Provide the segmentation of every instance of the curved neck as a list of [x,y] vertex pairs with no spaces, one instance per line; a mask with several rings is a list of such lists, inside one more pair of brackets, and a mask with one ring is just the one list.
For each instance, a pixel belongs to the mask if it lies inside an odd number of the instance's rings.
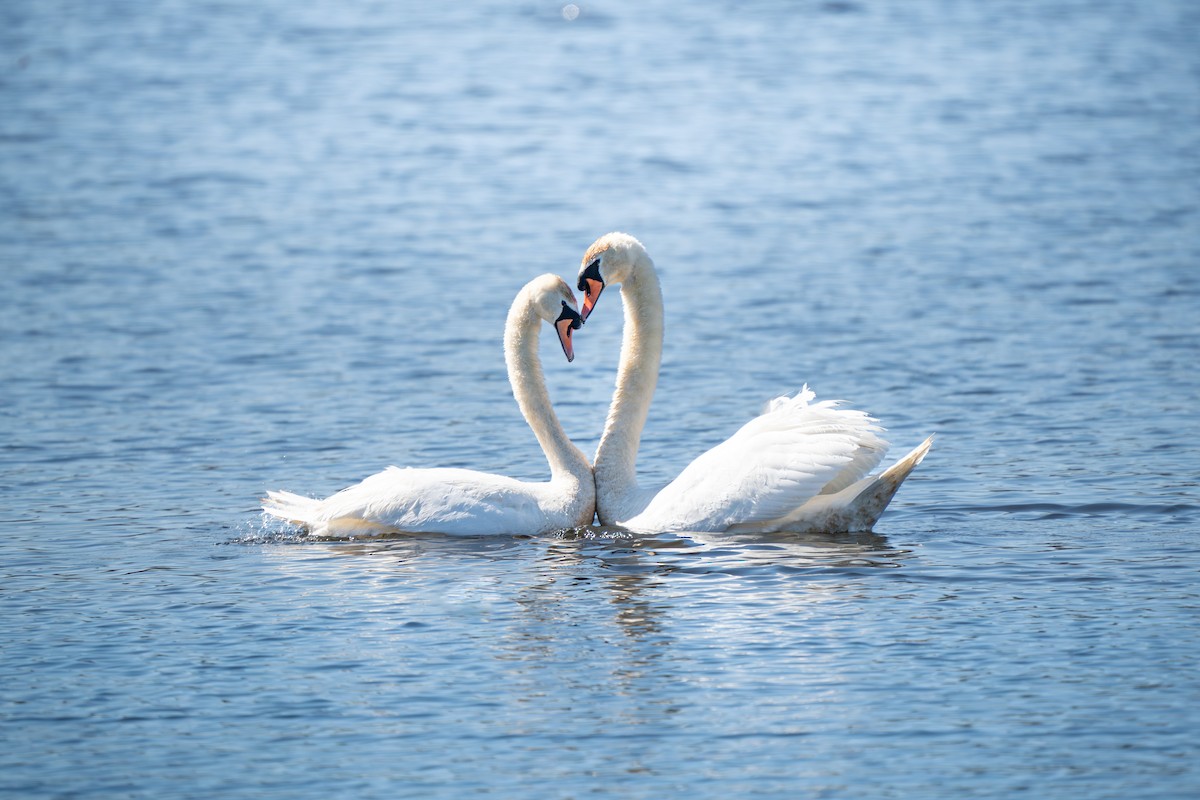
[[597,503],[602,522],[608,523],[641,510],[629,508],[637,496],[636,459],[641,435],[655,390],[660,367],[663,339],[663,300],[658,276],[648,255],[641,254],[630,277],[620,286],[624,314],[624,329],[615,389],[594,462],[598,496]]
[[505,361],[514,396],[523,416],[533,431],[549,463],[552,481],[569,476],[583,482],[591,480],[591,468],[585,456],[570,440],[561,425],[550,401],[538,352],[538,343],[541,320],[535,312],[532,301],[525,292],[517,297],[510,309],[506,323],[504,339]]

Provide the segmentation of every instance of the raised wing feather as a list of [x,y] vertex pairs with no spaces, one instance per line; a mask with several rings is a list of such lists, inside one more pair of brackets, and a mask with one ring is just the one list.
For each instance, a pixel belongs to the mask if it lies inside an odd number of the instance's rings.
[[750,421],[727,440],[697,458],[651,500],[642,513],[623,523],[632,529],[713,531],[782,518],[819,494],[836,491],[855,482],[880,463],[888,447],[875,420],[862,412],[840,409],[836,401],[809,403],[813,396],[806,388],[795,396],[773,399],[766,412]]

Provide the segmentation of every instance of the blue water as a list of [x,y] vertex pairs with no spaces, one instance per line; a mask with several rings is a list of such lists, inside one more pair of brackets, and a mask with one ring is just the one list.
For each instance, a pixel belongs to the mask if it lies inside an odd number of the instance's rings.
[[[0,794],[16,797],[924,797],[1182,798],[1200,795],[1200,409],[1200,8],[1187,0],[587,3],[572,22],[559,3],[179,2],[96,3],[18,0],[0,5],[0,700]],[[259,516],[256,499],[269,487],[323,496],[388,465],[461,466],[543,480],[547,468],[508,391],[499,344],[505,314],[516,288],[541,271],[573,276],[586,245],[613,228],[638,235],[660,266],[668,310],[664,369],[639,460],[645,483],[665,480],[779,394],[805,384],[880,417],[898,454],[936,431],[938,442],[871,535],[625,538],[603,530],[539,537],[312,542]],[[622,320],[614,302],[589,319],[568,366],[545,339],[547,378],[567,431],[591,453],[609,400]]]

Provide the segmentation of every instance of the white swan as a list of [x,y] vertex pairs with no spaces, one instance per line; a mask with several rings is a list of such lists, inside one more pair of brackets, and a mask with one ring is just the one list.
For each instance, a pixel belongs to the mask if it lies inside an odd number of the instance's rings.
[[572,332],[582,324],[571,288],[556,275],[544,275],[528,283],[514,300],[505,323],[504,346],[506,365],[516,401],[547,456],[552,477],[548,483],[523,482],[509,477],[456,468],[415,469],[391,467],[321,501],[286,492],[269,491],[262,508],[269,514],[303,526],[315,535],[346,535],[392,531],[460,535],[539,533],[591,524],[594,517],[594,483],[588,458],[568,439],[552,407],[537,352],[540,320],[553,324],[568,361],[573,359]]
[[642,244],[628,234],[610,233],[594,242],[583,257],[577,289],[585,293],[582,315],[586,320],[605,286],[620,284],[625,321],[616,387],[594,461],[599,522],[644,532],[795,531],[869,531],[901,483],[929,450],[932,436],[879,476],[866,477],[882,460],[888,447],[875,420],[862,412],[838,408],[836,401],[815,402],[807,386],[795,396],[775,398],[761,415],[753,419],[724,442],[701,455],[660,491],[639,488],[636,477],[636,453],[659,373],[663,335],[662,293],[654,265]]

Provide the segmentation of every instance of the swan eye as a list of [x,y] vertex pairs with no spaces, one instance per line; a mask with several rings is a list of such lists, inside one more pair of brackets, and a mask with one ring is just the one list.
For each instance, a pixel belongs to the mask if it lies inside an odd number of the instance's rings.
[[570,330],[577,330],[582,327],[583,323],[582,317],[572,308],[565,301],[561,301],[562,307],[562,312],[554,323],[570,320]]
[[587,292],[588,287],[587,283],[589,279],[599,282],[603,286],[604,282],[600,274],[600,259],[596,259],[590,264],[585,269],[580,275],[577,287],[579,291]]

